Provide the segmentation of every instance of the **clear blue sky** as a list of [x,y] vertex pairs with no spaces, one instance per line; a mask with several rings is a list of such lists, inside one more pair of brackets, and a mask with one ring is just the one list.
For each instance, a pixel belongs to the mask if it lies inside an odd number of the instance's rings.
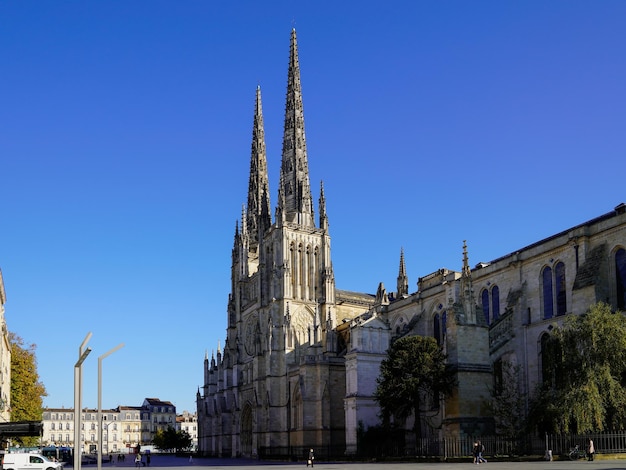
[[79,346],[89,331],[93,350],[84,367],[84,406],[97,407],[97,358],[121,342],[126,346],[103,361],[103,406],[139,405],[146,396],[172,401],[179,410],[195,410],[195,393],[203,378],[203,357],[224,343],[233,233],[246,199],[255,90],[261,84],[273,208],[277,197],[290,29],[295,25],[298,36],[311,183],[317,202],[320,180],[324,180],[337,288],[374,293],[379,282],[395,290],[400,248],[404,247],[411,292],[419,278],[440,268],[461,269],[463,240],[467,240],[471,265],[498,257],[607,212],[626,199],[626,1],[343,1],[33,1],[1,0],[0,7],[0,263],[7,293],[6,318],[9,329],[37,346],[38,372],[48,391],[47,407],[73,407],[73,369]]

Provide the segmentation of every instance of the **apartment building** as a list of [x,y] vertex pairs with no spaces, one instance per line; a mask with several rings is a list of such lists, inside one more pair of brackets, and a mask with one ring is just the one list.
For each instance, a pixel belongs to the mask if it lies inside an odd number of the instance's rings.
[[[102,410],[102,425],[98,426],[98,410],[85,408],[82,412],[81,419],[81,452],[86,453],[96,453],[99,449],[98,431],[102,431],[102,454],[134,453],[137,446],[146,446],[151,445],[153,437],[157,430],[171,427],[177,429],[176,407],[169,401],[163,401],[157,398],[146,398],[141,406],[119,406],[114,409]],[[68,408],[45,408],[42,415],[43,431],[41,442],[42,446],[61,446],[74,447],[74,409]]]

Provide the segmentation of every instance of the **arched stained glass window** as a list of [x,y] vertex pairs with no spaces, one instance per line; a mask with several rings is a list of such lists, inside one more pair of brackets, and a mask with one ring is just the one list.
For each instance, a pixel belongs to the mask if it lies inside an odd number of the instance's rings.
[[441,338],[440,321],[440,317],[438,313],[434,315],[433,322],[433,327],[434,337],[439,345],[441,345]]
[[492,297],[492,316],[494,321],[497,321],[499,319],[500,311],[500,305],[499,290],[498,286],[494,286],[492,289],[491,293]]
[[442,315],[442,323],[441,327],[442,333],[442,339],[445,340],[445,337],[447,333],[447,313],[445,310]]
[[483,289],[481,297],[482,301],[482,307],[485,318],[487,325],[489,325],[490,321],[489,294],[487,289]]
[[542,280],[543,302],[543,315],[544,319],[548,319],[553,317],[553,301],[552,278],[552,270],[550,267],[546,267],[542,273]]
[[556,297],[556,303],[557,315],[563,315],[567,312],[566,293],[566,285],[565,270],[565,266],[563,262],[559,262],[555,267],[555,275]]

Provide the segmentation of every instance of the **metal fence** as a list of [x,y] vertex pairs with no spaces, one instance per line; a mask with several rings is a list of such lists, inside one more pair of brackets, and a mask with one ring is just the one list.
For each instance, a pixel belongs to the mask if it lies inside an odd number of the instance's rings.
[[603,454],[613,454],[626,453],[626,432],[619,432],[617,433],[598,433],[579,435],[548,435],[546,439],[547,448],[553,450],[553,455],[565,455],[576,445],[585,450],[590,438],[593,440],[596,453]]
[[[485,447],[484,455],[488,458],[499,458],[506,459],[527,456],[543,457],[549,449],[553,456],[567,456],[571,449],[577,445],[582,449],[586,449],[589,438],[593,439],[596,453],[603,454],[611,454],[626,453],[626,431],[614,433],[598,433],[579,435],[555,435],[533,436],[526,435],[520,438],[512,438],[500,436],[467,436],[455,438],[423,438],[416,441],[409,436],[404,439],[391,439],[386,442],[369,442],[365,445],[359,445],[356,453],[347,454],[344,446],[332,446],[314,447],[316,459],[324,461],[333,460],[390,460],[394,459],[415,460],[424,459],[443,460],[471,458],[474,443],[479,439]],[[262,447],[257,450],[260,459],[277,460],[304,461],[311,446],[292,446],[290,447]]]

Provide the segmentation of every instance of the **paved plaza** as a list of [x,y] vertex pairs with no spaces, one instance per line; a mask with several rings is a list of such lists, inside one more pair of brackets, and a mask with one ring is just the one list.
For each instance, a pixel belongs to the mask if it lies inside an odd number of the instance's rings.
[[[448,463],[402,463],[326,462],[322,461],[316,462],[314,468],[322,470],[336,470],[340,469],[353,470],[407,470],[411,469],[422,470],[456,470],[480,468],[482,470],[613,470],[626,470],[626,460],[612,459],[598,459],[593,462],[583,460],[575,461],[556,461],[550,462],[544,461],[522,462],[490,462],[476,466],[470,462]],[[173,469],[178,470],[182,467],[194,468],[200,470],[207,468],[232,470],[249,468],[249,467],[285,470],[297,469],[301,470],[307,468],[305,461],[299,462],[272,462],[242,459],[221,459],[195,458],[190,462],[188,458],[153,455],[150,467],[155,467],[161,470]],[[134,468],[134,463],[128,455],[125,462],[117,462],[113,465],[107,462],[102,464],[103,470],[117,467],[126,468]],[[81,470],[95,470],[96,465],[83,465]]]

